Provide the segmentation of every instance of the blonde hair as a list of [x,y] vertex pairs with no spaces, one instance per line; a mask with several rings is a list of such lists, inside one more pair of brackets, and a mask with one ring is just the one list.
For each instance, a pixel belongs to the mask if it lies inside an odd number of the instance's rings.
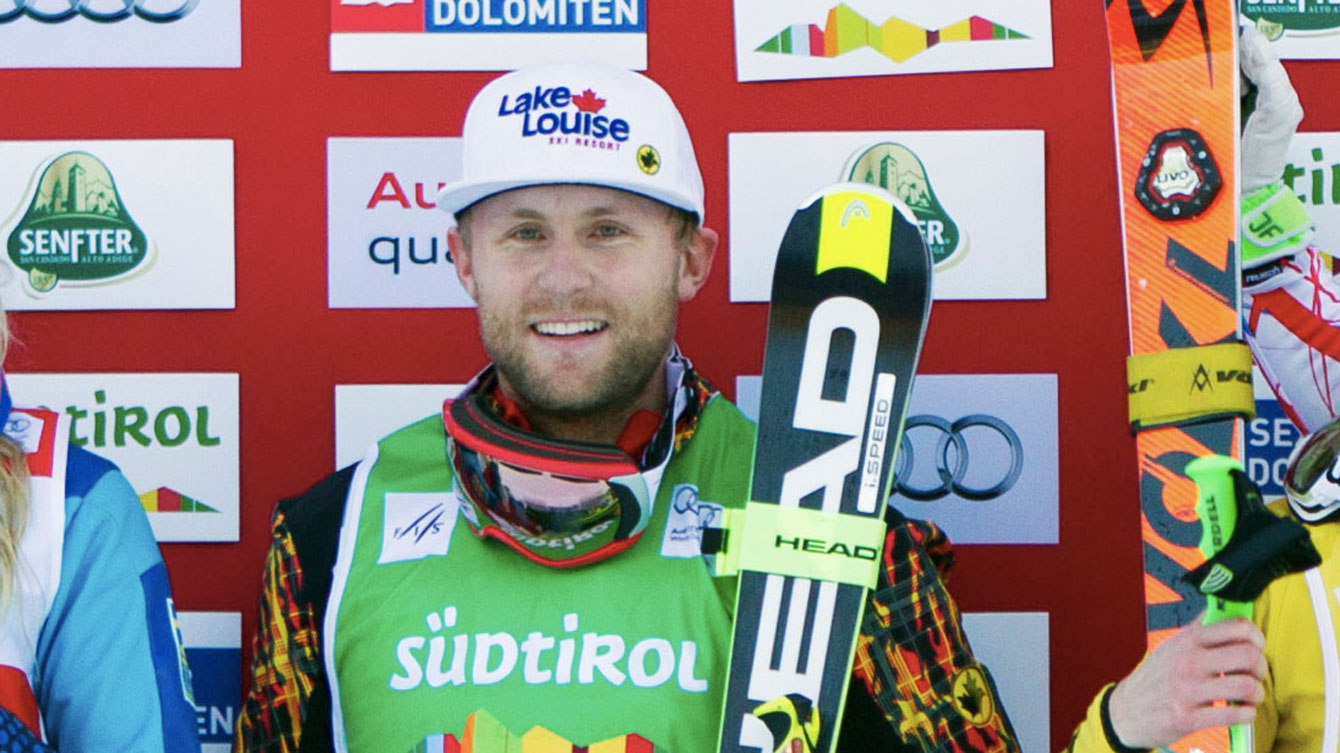
[[[27,523],[29,507],[29,471],[24,451],[21,444],[0,432],[0,611],[6,611],[13,597],[19,558],[19,545]],[[0,306],[0,364],[2,364],[12,338],[3,306]]]

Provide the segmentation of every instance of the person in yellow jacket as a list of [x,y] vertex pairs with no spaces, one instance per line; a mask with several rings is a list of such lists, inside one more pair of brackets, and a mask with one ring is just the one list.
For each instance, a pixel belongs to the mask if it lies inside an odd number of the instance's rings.
[[[1068,753],[1125,753],[1159,748],[1200,729],[1253,721],[1255,751],[1278,753],[1332,753],[1340,748],[1340,563],[1340,522],[1333,513],[1340,509],[1340,496],[1331,496],[1331,515],[1307,528],[1323,562],[1319,567],[1274,581],[1255,602],[1252,622],[1239,619],[1205,625],[1194,622],[1164,642],[1124,679],[1101,690],[1067,748]],[[1276,514],[1293,515],[1281,499],[1269,506]],[[1340,436],[1340,421],[1323,430]],[[1229,700],[1239,705],[1214,706],[1216,700]]]

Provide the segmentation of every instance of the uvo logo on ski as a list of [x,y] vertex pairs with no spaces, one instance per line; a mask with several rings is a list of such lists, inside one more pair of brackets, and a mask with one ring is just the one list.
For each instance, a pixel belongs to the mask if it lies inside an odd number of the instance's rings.
[[568,58],[581,58],[639,70],[646,67],[645,0],[332,0],[331,64],[333,70],[489,70],[512,69],[543,61]]
[[1187,219],[1197,216],[1207,209],[1217,196],[1222,186],[1222,180],[1218,165],[1203,138],[1193,129],[1173,129],[1157,134],[1148,148],[1135,185],[1135,195],[1143,207],[1159,220]]

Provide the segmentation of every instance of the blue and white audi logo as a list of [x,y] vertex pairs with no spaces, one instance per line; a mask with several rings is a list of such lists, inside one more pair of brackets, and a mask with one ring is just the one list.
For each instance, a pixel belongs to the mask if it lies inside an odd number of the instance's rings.
[[[906,419],[894,471],[894,492],[915,501],[933,501],[952,494],[967,500],[986,501],[999,497],[1013,487],[1022,472],[1024,455],[1022,443],[1013,428],[999,418],[983,414],[972,414],[951,422],[934,415],[915,415]],[[998,444],[1002,438],[1009,454],[1009,464],[993,463],[989,471],[995,483],[983,483],[976,474],[971,485],[967,480],[970,462],[974,456],[969,449],[969,432],[974,438],[974,442]],[[927,430],[936,432],[935,449],[931,457],[917,457],[910,434]],[[927,485],[924,480],[931,475],[929,471],[917,472],[918,463],[933,463],[938,484]],[[998,434],[998,439],[979,436],[979,432]],[[980,450],[976,462],[982,464]]]
[[80,16],[99,23],[110,23],[123,20],[133,15],[152,23],[166,23],[176,21],[190,14],[201,0],[0,0],[0,23],[9,22],[22,16],[26,16],[42,23],[59,23]]

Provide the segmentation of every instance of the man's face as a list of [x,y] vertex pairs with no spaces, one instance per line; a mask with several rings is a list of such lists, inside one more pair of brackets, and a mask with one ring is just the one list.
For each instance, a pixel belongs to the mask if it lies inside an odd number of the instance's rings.
[[463,232],[454,229],[449,237],[461,282],[477,303],[482,340],[505,386],[526,409],[553,414],[579,414],[622,409],[639,403],[656,385],[674,336],[678,301],[690,299],[704,282],[716,239],[709,231],[697,231],[687,243],[678,237],[666,206],[645,197],[609,188],[579,185],[546,185],[511,190],[485,199],[472,207]]

